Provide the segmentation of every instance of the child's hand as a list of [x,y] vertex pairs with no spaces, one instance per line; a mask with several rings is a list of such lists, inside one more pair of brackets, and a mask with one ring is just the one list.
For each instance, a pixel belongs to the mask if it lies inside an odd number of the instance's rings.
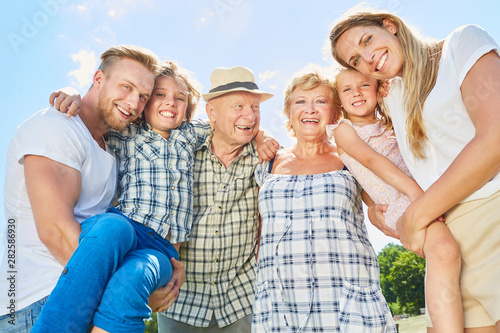
[[51,94],[49,100],[50,105],[53,106],[62,113],[66,113],[66,117],[76,116],[80,112],[81,102],[81,98],[79,93],[76,89],[69,87],[56,91]]
[[368,208],[368,216],[370,221],[375,227],[381,231],[386,235],[394,238],[399,239],[399,234],[389,227],[385,222],[385,216],[382,214],[387,211],[388,205],[377,204],[373,203]]
[[279,143],[272,137],[262,130],[261,129],[257,135],[256,135],[255,139],[257,146],[257,151],[259,158],[259,162],[260,164],[265,161],[270,161],[276,154],[279,147]]
[[386,80],[385,81],[381,81],[379,85],[378,92],[382,97],[387,97],[389,93],[390,87],[390,81]]

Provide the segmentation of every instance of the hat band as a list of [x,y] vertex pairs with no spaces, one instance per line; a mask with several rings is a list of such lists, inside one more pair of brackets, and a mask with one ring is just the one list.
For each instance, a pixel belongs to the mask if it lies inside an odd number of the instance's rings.
[[238,88],[245,88],[249,90],[257,90],[259,89],[256,83],[252,82],[232,82],[227,84],[216,87],[210,90],[209,93],[211,93],[223,91],[230,90]]

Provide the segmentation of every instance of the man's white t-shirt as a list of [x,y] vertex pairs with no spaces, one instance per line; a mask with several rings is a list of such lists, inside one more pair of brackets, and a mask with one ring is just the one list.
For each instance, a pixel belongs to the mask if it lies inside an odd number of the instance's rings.
[[[403,111],[403,98],[404,90],[402,78],[392,79],[389,95],[384,101],[392,119],[395,133],[404,160],[412,175],[423,190],[427,190],[447,169],[457,156],[475,135],[475,128],[463,103],[460,87],[466,75],[479,58],[493,50],[500,54],[498,46],[492,37],[480,27],[473,25],[466,25],[455,30],[446,38],[443,47],[437,79],[435,86],[425,101],[422,115],[426,133],[428,139],[423,146],[424,159],[414,157],[408,144],[405,125],[406,117]],[[500,173],[463,201],[485,198],[500,190]],[[482,93],[487,93],[487,89],[493,89],[498,83],[498,78],[484,77],[485,85]],[[488,87],[488,81],[493,84]]]
[[[9,313],[8,307],[14,298],[16,311],[21,309],[48,295],[55,286],[63,268],[39,239],[25,185],[23,157],[29,155],[37,155],[46,157],[80,171],[82,178],[82,189],[79,201],[74,209],[75,218],[79,222],[97,214],[104,213],[111,204],[115,196],[117,176],[117,163],[114,153],[111,149],[103,150],[92,137],[80,116],[69,118],[51,107],[36,113],[17,128],[8,150],[4,194],[6,222],[1,224],[2,243],[7,244],[7,224],[15,224],[15,264],[7,256],[13,253],[3,244],[5,251],[2,261],[0,277],[1,294],[0,315]],[[15,295],[8,291],[13,289],[11,283],[15,281]],[[15,275],[15,279],[7,279]]]

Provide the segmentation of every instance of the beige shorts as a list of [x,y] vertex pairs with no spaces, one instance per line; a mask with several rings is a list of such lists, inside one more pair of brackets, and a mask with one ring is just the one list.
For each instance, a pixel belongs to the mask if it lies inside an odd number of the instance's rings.
[[[446,214],[446,223],[460,248],[462,259],[462,266],[460,282],[464,311],[464,322],[466,328],[493,326],[500,318],[500,195],[500,191],[487,198],[472,201],[457,205]],[[426,310],[427,327],[432,327],[431,320]]]

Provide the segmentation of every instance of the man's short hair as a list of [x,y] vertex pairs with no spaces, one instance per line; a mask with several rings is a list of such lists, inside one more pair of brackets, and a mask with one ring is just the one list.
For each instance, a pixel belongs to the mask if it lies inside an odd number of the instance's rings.
[[128,58],[137,61],[142,64],[156,76],[159,70],[159,59],[151,50],[144,48],[136,46],[130,45],[120,45],[116,46],[113,46],[107,49],[101,56],[101,63],[98,69],[107,74],[111,67],[119,60],[123,58]]

